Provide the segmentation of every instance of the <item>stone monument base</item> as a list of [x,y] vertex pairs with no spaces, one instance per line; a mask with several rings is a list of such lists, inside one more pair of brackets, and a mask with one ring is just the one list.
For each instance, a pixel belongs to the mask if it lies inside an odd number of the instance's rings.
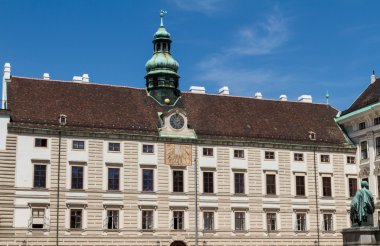
[[343,238],[343,244],[344,246],[371,245],[380,245],[380,231],[378,227],[368,226],[363,226],[359,227],[355,227],[347,228],[342,230]]

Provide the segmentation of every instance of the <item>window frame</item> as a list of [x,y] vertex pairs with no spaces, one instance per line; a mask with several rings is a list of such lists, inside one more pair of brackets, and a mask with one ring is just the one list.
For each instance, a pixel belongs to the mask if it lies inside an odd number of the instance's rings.
[[149,155],[155,154],[155,148],[154,144],[142,144],[142,154],[151,154]]
[[82,151],[85,150],[85,141],[83,140],[72,140],[72,146],[71,144],[72,150],[78,151]]
[[[118,209],[108,209],[106,210],[107,228],[104,229],[111,230],[119,230],[120,228],[120,210]],[[116,228],[113,228],[115,224],[114,225],[115,218],[116,217]],[[111,222],[111,227],[110,225]],[[116,216],[115,215],[116,213]]]
[[[34,141],[34,147],[39,148],[47,148],[48,146],[48,139],[46,138],[35,138]],[[42,143],[45,142],[45,144]]]
[[[48,179],[47,178],[48,170],[48,166],[47,164],[39,163],[34,163],[33,166],[33,188],[36,189],[47,189],[47,183]],[[38,183],[42,182],[41,181],[41,177],[44,177],[43,184],[45,185],[41,186],[37,186],[36,183],[36,167],[38,166],[42,166],[46,169],[44,171],[44,175],[38,175],[40,181]]]
[[142,210],[141,211],[141,220],[142,224],[141,225],[141,229],[146,231],[153,230],[154,228],[154,210],[150,209],[144,209]]
[[[84,213],[82,208],[73,208],[71,209],[70,210],[70,229],[73,230],[79,230],[83,228],[83,217]],[[78,222],[76,219],[78,216],[78,214],[74,214],[74,221],[73,220],[73,211],[79,212],[80,210],[79,221],[79,227],[76,226]],[[74,223],[74,227],[73,228],[73,223]]]
[[321,177],[322,181],[322,196],[325,197],[332,197],[332,177],[328,176],[323,176]]
[[243,172],[233,172],[234,180],[234,194],[245,194],[245,173]]
[[[323,218],[322,216],[323,222],[322,226],[323,232],[333,232],[334,230],[334,215],[331,213],[323,213]],[[326,217],[330,217],[328,218],[326,220]],[[327,221],[328,223],[325,222]]]
[[275,160],[275,151],[264,151],[264,160]]
[[375,125],[373,126],[378,125],[380,124],[380,117],[377,117],[373,119],[373,123]]
[[349,164],[356,164],[356,157],[354,156],[347,156],[346,159],[346,163]]
[[207,157],[213,157],[214,155],[214,148],[208,147],[203,147],[202,150],[202,156]]
[[307,213],[305,212],[296,212],[296,226],[295,231],[300,232],[307,232]]
[[321,154],[320,157],[320,162],[323,163],[330,163],[330,155],[328,154]]
[[[361,156],[361,160],[367,160],[368,158],[368,143],[365,139],[365,141],[361,141],[360,144],[360,150]],[[364,147],[366,148],[363,148]]]
[[[114,152],[118,153],[116,152],[121,152],[121,143],[119,142],[108,142],[108,152]],[[115,151],[115,145],[117,146],[118,144],[118,149],[117,151],[117,147]],[[113,146],[112,148],[110,147]]]
[[[206,231],[214,231],[215,229],[215,212],[213,211],[204,211],[203,214],[203,230]],[[206,229],[206,224],[208,225]],[[207,222],[209,223],[206,223]]]
[[[203,175],[202,179],[203,185],[203,193],[208,194],[212,194],[216,191],[214,189],[215,184],[214,179],[214,172],[210,171],[203,171],[202,175]],[[206,173],[207,175],[205,175]],[[207,176],[207,178],[205,177]]]
[[[45,228],[45,224],[44,221],[46,217],[46,209],[42,207],[31,207],[31,229],[43,229]],[[34,215],[34,211],[43,211],[42,217],[41,215],[40,217],[40,212],[38,212],[38,216],[36,218]],[[42,223],[34,223],[35,218],[36,219],[38,219],[42,220]],[[41,225],[41,227],[39,226],[34,226],[37,225]]]
[[[84,166],[76,165],[71,165],[71,186],[70,186],[72,190],[84,190],[84,180],[85,170]],[[74,168],[81,168],[82,170],[81,184],[82,184],[81,188],[74,187],[74,182],[73,182],[74,180]],[[80,177],[76,177],[75,179],[78,181]]]
[[[142,168],[141,173],[142,171],[142,192],[154,192],[155,190],[155,183],[154,185],[155,180],[154,173],[154,169],[152,168]],[[149,179],[144,179],[148,176],[145,176],[144,172],[149,172]],[[147,187],[149,188],[146,188]]]
[[380,154],[380,137],[376,137],[375,140],[375,152],[376,156],[379,156]]
[[296,152],[298,153],[294,153],[293,157],[294,161],[301,162],[305,161],[304,160],[304,154],[302,153]]
[[237,232],[245,231],[247,230],[246,225],[246,212],[244,211],[235,211],[234,214],[234,231],[239,231]]
[[[182,193],[184,192],[184,170],[172,170],[172,188],[173,192]],[[182,173],[180,178],[179,176],[177,180],[176,177],[175,173]]]
[[[271,173],[267,173],[265,174],[266,186],[266,195],[277,195],[276,188],[276,174]],[[269,180],[268,178],[270,177],[274,179],[273,180]],[[273,181],[272,183],[268,183],[268,181]]]
[[[266,215],[266,224],[267,232],[273,232],[278,231],[277,226],[277,213],[273,212],[267,212]],[[273,217],[274,219],[274,224],[272,223],[273,221]],[[274,230],[273,228],[274,225]]]
[[[349,177],[348,180],[348,194],[350,198],[353,198],[355,196],[357,189],[358,185],[357,184],[357,178]],[[352,187],[352,184],[353,184],[354,184],[353,186],[355,187]],[[351,181],[354,182],[352,183],[351,184]]]
[[[306,196],[306,177],[303,175],[295,175],[295,195],[298,196]],[[298,184],[298,178],[302,178],[303,182],[303,184]],[[300,193],[297,191],[301,191],[301,189],[298,188],[302,188],[302,194],[298,194]]]
[[[185,230],[185,212],[182,210],[173,210],[172,213],[172,218],[173,222],[172,226],[172,230],[181,231],[181,230]],[[179,216],[180,215],[182,216]]]
[[234,158],[239,159],[244,159],[245,157],[245,152],[244,154],[245,150],[243,149],[235,149],[234,148],[233,153]]
[[[120,191],[120,190],[121,172],[119,167],[115,167],[111,166],[113,167],[107,167],[107,190],[110,191]],[[118,170],[118,176],[117,178],[113,177],[112,179],[110,177],[110,170]],[[110,180],[112,180],[113,180],[112,184],[114,185],[112,187]],[[118,181],[115,183],[113,182]]]
[[358,125],[358,130],[361,130],[366,129],[366,122],[364,121],[365,122],[360,122]]

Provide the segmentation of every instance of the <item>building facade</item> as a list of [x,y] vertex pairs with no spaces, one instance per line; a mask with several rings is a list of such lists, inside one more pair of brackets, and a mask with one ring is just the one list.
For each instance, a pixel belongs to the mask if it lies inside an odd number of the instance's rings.
[[[161,14],[161,24],[154,36],[154,54],[146,65],[146,88],[139,89],[122,86],[103,85],[89,82],[88,74],[71,81],[50,80],[46,74],[43,79],[11,76],[10,64],[4,67],[2,107],[0,119],[0,245],[230,245],[316,245],[342,245],[341,229],[349,227],[349,206],[363,172],[364,162],[357,163],[356,147],[345,135],[335,121],[337,110],[326,104],[312,103],[309,97],[301,97],[299,101],[275,100],[231,96],[225,87],[216,95],[204,93],[203,87],[192,87],[190,92],[180,92],[179,87],[178,63],[172,57],[170,35],[164,27]],[[374,182],[369,177],[372,190]]]

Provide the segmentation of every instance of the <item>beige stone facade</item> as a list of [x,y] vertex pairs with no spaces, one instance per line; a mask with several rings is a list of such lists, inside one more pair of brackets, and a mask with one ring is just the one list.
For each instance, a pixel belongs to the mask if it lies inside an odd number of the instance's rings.
[[[357,165],[345,163],[347,155],[355,155],[355,149],[315,147],[315,154],[310,146],[292,145],[269,143],[264,146],[254,143],[242,145],[207,145],[194,141],[184,141],[192,145],[192,165],[182,167],[165,165],[165,143],[124,139],[82,138],[86,145],[83,156],[74,161],[70,155],[71,141],[76,138],[63,136],[61,148],[59,235],[59,245],[169,245],[175,241],[182,241],[188,245],[195,245],[195,186],[194,163],[198,166],[198,181],[199,245],[253,245],[314,245],[317,235],[314,165],[314,160],[317,169],[318,191],[318,205],[320,236],[321,245],[342,245],[341,229],[349,226],[348,212],[350,200],[348,194],[348,175],[354,175],[347,172],[347,165]],[[22,245],[23,240],[28,245],[55,245],[56,235],[58,152],[59,140],[57,135],[30,135],[16,132],[7,135],[6,150],[0,152],[0,205],[0,245]],[[110,141],[117,141],[121,143],[123,160],[120,166],[122,174],[120,191],[108,191],[104,189],[104,180],[106,161],[104,146]],[[16,165],[31,165],[37,161],[47,161],[50,168],[47,177],[51,185],[45,190],[17,186],[21,177],[16,171]],[[44,160],[31,154],[28,164],[20,163],[16,146],[27,145],[22,141],[26,138],[44,137],[48,139],[48,150],[50,159]],[[68,189],[66,183],[70,181],[65,169],[75,162],[79,162],[87,168],[84,178],[88,185],[82,193]],[[27,222],[30,218],[26,216],[18,216],[17,213],[28,214],[34,205],[46,208],[47,226],[43,229],[31,229]],[[116,230],[104,230],[104,212],[111,207],[120,210],[120,228]],[[171,171],[178,168],[185,171],[185,193],[172,193]],[[147,167],[154,170],[154,192],[143,192],[139,187],[141,183],[140,171]],[[68,211],[73,208],[84,209],[82,230],[70,230]],[[171,228],[172,210],[180,210],[185,212],[185,230],[177,231]],[[214,173],[214,194],[206,194],[202,192],[202,174],[205,170]],[[245,173],[245,194],[235,195],[233,191],[233,172]],[[144,163],[141,154],[141,143],[154,143],[156,159],[151,163]],[[153,230],[141,230],[141,212],[144,208],[153,211]],[[332,181],[332,198],[326,198],[321,195],[321,178],[324,174],[330,176]],[[265,173],[273,173],[276,178],[276,195],[265,195]],[[295,178],[298,174],[306,176],[306,195],[301,197],[295,195]],[[214,231],[204,233],[202,214],[206,211],[214,212]],[[202,147],[212,147],[217,165],[203,165]],[[245,231],[234,231],[234,214],[242,210],[245,214]],[[296,232],[295,217],[296,212],[306,213],[306,232]],[[328,232],[323,232],[323,213],[333,214],[333,229]],[[268,212],[276,214],[276,230],[268,233],[266,216]],[[230,153],[235,149],[243,149],[245,154],[244,163],[235,163]],[[264,157],[265,150],[275,152],[275,161],[267,162]],[[295,152],[304,154],[304,161],[300,163],[296,162],[293,157]],[[319,163],[321,153],[330,156],[330,162],[326,164]],[[23,227],[16,226],[20,224],[28,225]],[[179,140],[172,144],[181,144]]]

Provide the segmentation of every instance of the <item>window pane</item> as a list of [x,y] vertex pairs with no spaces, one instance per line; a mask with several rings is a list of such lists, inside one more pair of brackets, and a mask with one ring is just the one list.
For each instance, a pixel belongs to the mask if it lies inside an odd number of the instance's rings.
[[182,192],[184,191],[183,186],[183,171],[179,171],[175,170],[174,172],[173,170],[173,192]]
[[357,190],[357,179],[355,178],[349,178],[349,195],[350,197],[354,197]]
[[80,209],[71,209],[70,212],[70,228],[76,229],[80,229],[82,226],[82,210]]
[[331,177],[322,177],[323,187],[323,196],[327,197],[331,197]]
[[214,212],[204,212],[204,230],[214,230]]
[[120,143],[109,143],[109,151],[118,152],[120,151]]
[[72,187],[70,188],[75,189],[83,189],[83,167],[77,166],[72,166],[72,183],[71,181]]
[[184,212],[182,211],[173,211],[173,225],[172,229],[177,230],[183,230],[184,228]]
[[46,165],[34,165],[34,188],[46,188]]
[[245,229],[245,212],[235,212],[235,230],[238,231],[244,231]]
[[213,156],[213,148],[203,148],[203,156]]
[[118,168],[108,168],[108,190],[119,190],[120,173],[120,169]]
[[265,151],[265,159],[270,159],[268,160],[275,159],[275,153],[271,151]]
[[41,138],[35,138],[35,147],[47,147],[47,139]]
[[245,177],[244,173],[234,173],[235,181],[235,194],[244,194],[245,192],[245,188],[244,175]]
[[299,231],[306,231],[306,214],[302,213],[298,214],[296,214],[296,220],[297,218],[296,225],[296,230]]
[[244,158],[244,150],[234,150],[234,157],[237,158]]
[[117,210],[108,210],[107,213],[107,229],[118,229],[119,227],[119,211]]
[[333,231],[333,218],[332,214],[323,214],[323,227],[324,231]]
[[368,158],[367,145],[367,141],[363,141],[362,143],[361,141],[361,159],[363,160]]
[[154,145],[148,145],[144,144],[143,147],[143,153],[154,153]]
[[153,211],[149,210],[143,210],[142,213],[142,229],[147,230],[153,229]]
[[154,179],[153,174],[154,174],[152,169],[143,169],[143,191],[153,191],[154,186],[153,185]]
[[296,176],[296,195],[303,196],[305,195],[305,177],[303,176]]
[[72,148],[75,149],[84,149],[84,141],[79,141],[75,140],[74,139]]
[[214,192],[213,187],[214,186],[213,183],[213,172],[204,172],[203,175],[203,185],[204,193],[212,193]]
[[274,195],[276,194],[276,176],[271,174],[267,174],[266,177],[266,184],[267,194]]
[[273,231],[277,230],[276,225],[276,213],[267,213],[267,231]]

